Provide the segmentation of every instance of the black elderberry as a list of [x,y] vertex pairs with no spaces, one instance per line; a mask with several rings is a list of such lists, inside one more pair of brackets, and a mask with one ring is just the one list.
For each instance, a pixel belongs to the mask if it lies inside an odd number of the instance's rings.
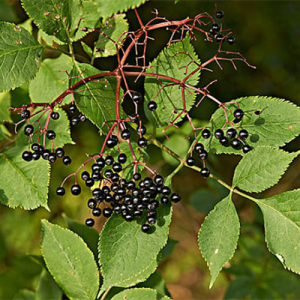
[[131,121],[134,123],[139,124],[140,122],[140,120],[138,116],[135,116],[131,118]]
[[157,103],[154,101],[150,101],[148,104],[148,109],[151,111],[155,111],[157,108]]
[[141,181],[139,184],[139,187],[142,189],[145,187],[144,182],[145,181]]
[[116,146],[118,144],[111,138],[106,141],[106,146],[111,149],[112,148]]
[[118,182],[120,177],[117,173],[113,173],[111,179],[113,182],[117,183]]
[[111,156],[107,156],[105,159],[105,164],[108,166],[112,165],[114,162],[114,158]]
[[175,203],[176,203],[180,202],[181,198],[181,196],[179,194],[175,193],[173,193],[170,198],[171,198],[171,201]]
[[235,129],[233,128],[229,128],[226,133],[226,136],[229,138],[235,138],[235,137],[237,133]]
[[51,140],[55,139],[56,135],[54,131],[52,130],[48,130],[50,131],[47,131],[46,135],[49,140]]
[[104,195],[108,195],[110,192],[110,188],[108,186],[104,186],[102,189],[102,191]]
[[111,186],[111,191],[115,193],[116,193],[119,188],[119,185],[117,183],[113,183]]
[[105,201],[107,202],[111,202],[113,199],[113,197],[109,194],[105,196]]
[[37,152],[42,155],[44,152],[44,147],[41,145],[40,144]]
[[141,174],[140,173],[136,173],[133,175],[133,179],[136,181],[140,180],[141,178]]
[[237,109],[234,111],[234,115],[235,119],[240,120],[243,118],[244,114],[243,110],[241,109]]
[[103,194],[101,189],[97,188],[92,191],[92,195],[97,199],[98,198]]
[[224,135],[224,133],[222,129],[217,129],[214,134],[215,138],[219,139],[223,137]]
[[73,186],[72,184],[71,191],[72,194],[77,196],[78,195],[81,193],[81,188],[78,184],[74,184]]
[[24,129],[24,134],[27,136],[31,135],[34,131],[34,127],[33,126],[29,124],[30,125],[26,125]]
[[114,163],[112,167],[115,172],[118,173],[122,171],[122,167],[120,163]]
[[223,18],[225,14],[223,11],[219,11],[217,12],[216,13],[216,17],[219,19]]
[[149,203],[150,199],[149,197],[142,197],[141,201],[144,203]]
[[244,140],[246,140],[248,138],[249,134],[247,130],[243,129],[239,132],[239,137]]
[[58,196],[62,196],[65,195],[65,189],[63,187],[59,187],[58,189],[57,187],[56,193]]
[[98,173],[102,170],[101,166],[96,163],[92,165],[92,172],[97,173]]
[[162,194],[165,196],[167,196],[171,194],[171,191],[169,187],[166,186],[162,188]]
[[142,97],[140,93],[136,92],[137,93],[133,93],[132,96],[132,100],[135,102],[139,102],[140,101]]
[[153,181],[150,177],[146,177],[144,180],[144,186],[146,187],[150,187],[150,186],[153,182]]
[[235,38],[231,36],[227,38],[227,42],[231,45],[233,45],[235,42]]
[[148,223],[153,225],[154,224],[156,223],[156,219],[152,217],[148,217],[147,219]]
[[129,190],[133,190],[136,186],[135,187],[135,182],[131,181],[129,183],[128,181],[127,187]]
[[111,178],[113,174],[113,171],[111,170],[106,170],[104,174],[105,177],[107,178]]
[[98,158],[96,162],[102,169],[105,165],[105,160],[101,157],[102,158]]
[[138,126],[137,131],[138,134],[141,135],[145,135],[146,133],[146,128],[143,124],[142,126]]
[[66,165],[70,165],[71,163],[71,158],[68,156],[64,156],[63,159],[63,163]]
[[32,144],[31,148],[34,152],[38,152],[39,150],[39,144],[37,143],[33,143],[35,144]]
[[101,215],[101,209],[99,208],[94,208],[92,211],[93,216],[98,217]]
[[163,185],[164,182],[164,178],[160,175],[159,174],[155,176],[154,180],[155,184],[159,185]]
[[148,204],[147,207],[148,210],[155,210],[156,207],[155,206],[152,202]]
[[103,216],[107,217],[107,218],[111,216],[112,214],[112,209],[110,208],[104,208],[103,211]]
[[39,160],[41,155],[39,155],[41,154],[36,152],[32,154],[32,159],[36,161],[37,160]]
[[242,119],[234,119],[233,122],[235,124],[239,123],[241,120]]
[[151,196],[151,190],[148,188],[144,188],[143,193],[144,196],[149,197]]
[[122,164],[126,163],[127,159],[127,155],[125,153],[121,153],[118,157],[118,161],[121,165]]
[[222,34],[220,34],[216,36],[216,41],[217,43],[221,43],[224,37]]
[[89,172],[85,171],[84,170],[81,174],[81,178],[85,181],[89,178],[90,178]]
[[74,116],[71,121],[72,125],[74,126],[78,124],[80,122],[80,118],[78,116]]
[[143,224],[141,227],[142,232],[147,233],[149,232],[151,228],[149,224]]
[[138,141],[138,146],[142,148],[145,148],[147,145],[147,140],[146,139],[142,137],[142,139],[141,137]]
[[201,175],[205,178],[209,177],[210,173],[209,169],[207,168],[202,168],[201,173]]
[[118,214],[121,212],[121,206],[120,205],[116,205],[113,210],[114,210],[115,213]]
[[161,200],[161,204],[165,205],[169,203],[169,198],[165,196],[163,196],[162,198],[161,196],[160,202]]
[[125,196],[126,192],[126,189],[121,187],[117,190],[118,195],[123,196]]
[[101,177],[101,174],[99,173],[92,173],[92,174],[91,178],[95,181],[100,181]]
[[220,25],[217,23],[213,23],[215,24],[212,24],[211,28],[213,32],[219,32],[220,30]]
[[229,141],[227,137],[222,137],[222,139],[221,137],[219,141],[221,145],[227,147],[229,145]]
[[142,216],[143,211],[137,210],[136,210],[133,212],[134,216],[138,217]]
[[92,199],[89,199],[87,204],[90,209],[92,209],[96,208],[97,204],[96,200]]
[[233,139],[231,142],[231,147],[234,149],[239,149],[240,148],[242,144],[240,140],[236,139]]
[[210,130],[206,129],[204,129],[201,134],[203,138],[208,139],[211,135],[211,134]]
[[91,227],[93,227],[95,223],[95,222],[92,218],[88,218],[88,220],[87,218],[85,222],[86,226]]
[[187,165],[190,166],[194,166],[196,162],[196,161],[193,157],[189,157],[186,162],[187,162]]
[[203,144],[199,143],[198,142],[195,146],[195,148],[194,148],[197,153],[201,153],[204,149],[204,148]]
[[30,111],[28,109],[24,109],[23,111],[22,109],[21,116],[23,119],[29,119],[30,117]]
[[59,119],[60,116],[58,112],[51,112],[51,114],[50,115],[53,120],[55,120]]
[[43,159],[45,160],[49,160],[49,156],[51,152],[49,151],[51,150],[45,149],[42,154]]
[[75,104],[71,104],[69,108],[70,112],[74,113],[76,110],[76,105]]
[[85,115],[81,115],[80,117],[80,121],[83,122],[87,121],[86,120],[86,116]]
[[148,213],[148,217],[152,217],[156,218],[157,214],[157,211],[155,210],[150,211]]
[[131,214],[127,214],[125,217],[125,220],[128,222],[132,222],[134,218]]
[[62,158],[64,156],[65,152],[63,148],[57,148],[55,152],[57,157]]
[[203,150],[202,152],[198,154],[198,155],[201,160],[205,160],[207,158],[208,154],[206,150]]
[[132,195],[136,197],[140,195],[141,194],[141,190],[136,188],[136,189],[133,190]]
[[86,186],[88,187],[92,187],[93,186],[95,181],[94,180],[93,178],[87,178],[85,181]]
[[159,194],[163,193],[162,192],[163,185],[157,185],[156,188],[157,193]]
[[50,153],[48,159],[50,163],[54,163],[56,160],[56,154],[54,153]]
[[243,154],[244,152],[245,154],[251,151],[252,149],[252,147],[248,145],[244,145],[242,149],[243,150]]
[[128,129],[124,129],[121,133],[121,135],[122,139],[127,140],[130,138],[131,134],[131,133]]

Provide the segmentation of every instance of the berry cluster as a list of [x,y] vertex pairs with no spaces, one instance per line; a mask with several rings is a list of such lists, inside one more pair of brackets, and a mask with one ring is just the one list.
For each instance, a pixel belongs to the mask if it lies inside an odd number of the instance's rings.
[[[81,177],[85,182],[86,186],[90,187],[94,186],[95,181],[100,181],[98,187],[92,190],[93,198],[89,199],[87,205],[92,211],[93,217],[98,217],[102,214],[105,217],[110,217],[113,213],[120,214],[126,221],[130,222],[142,216],[145,211],[147,215],[147,221],[143,223],[141,228],[143,232],[150,232],[151,226],[155,224],[157,220],[157,209],[160,204],[165,205],[171,201],[175,203],[181,201],[181,196],[175,193],[171,193],[171,189],[164,185],[164,178],[160,175],[155,175],[154,179],[147,177],[141,181],[141,173],[134,173],[132,180],[127,181],[119,175],[123,169],[122,165],[128,160],[126,154],[122,153],[118,155],[118,160],[116,163],[113,157],[108,155],[105,159],[102,157],[98,158],[92,166],[92,172],[91,174],[86,170],[82,172]],[[71,188],[72,195],[78,195],[82,192],[79,184],[74,184]],[[65,190],[62,186],[57,189],[57,195],[62,196],[65,194]],[[92,227],[95,223],[94,219],[88,218],[85,225]],[[102,203],[104,207],[100,209]],[[157,200],[160,196],[160,201]]]

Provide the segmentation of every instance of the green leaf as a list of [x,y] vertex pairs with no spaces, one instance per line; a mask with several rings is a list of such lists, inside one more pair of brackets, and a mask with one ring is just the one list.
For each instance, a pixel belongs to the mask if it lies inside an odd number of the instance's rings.
[[238,242],[240,226],[238,216],[230,195],[224,199],[215,206],[214,210],[209,213],[202,225],[199,232],[198,239],[199,246],[203,256],[210,270],[211,276],[210,288],[211,288],[223,266],[227,262],[233,257]]
[[69,298],[76,299],[87,299],[94,300],[96,297],[99,285],[99,278],[98,269],[92,253],[80,237],[71,231],[52,224],[45,220],[42,220],[42,253],[48,268],[55,280]]
[[148,288],[135,288],[131,289],[128,289],[124,290],[113,297],[111,300],[125,300],[123,299],[132,300],[166,300],[171,299],[168,297],[159,295],[156,290]]
[[62,292],[47,270],[44,269],[41,274],[37,287],[35,300],[46,300],[44,299],[58,300],[62,299]]
[[[299,107],[292,103],[278,98],[255,96],[251,96],[232,100],[232,104],[226,105],[232,112],[237,108],[237,102],[245,114],[242,121],[234,126],[237,128],[246,129],[249,133],[246,143],[253,147],[264,146],[273,146],[271,147],[283,146],[300,134],[300,111]],[[220,145],[219,141],[212,136],[210,139],[206,140],[202,138],[202,142],[207,150],[208,151],[219,154],[224,153],[233,153],[243,155],[242,150],[236,150],[231,147],[225,147]],[[224,112],[222,108],[220,108],[213,114],[211,122],[208,126],[211,126],[213,131],[219,128],[222,128],[226,121]],[[232,114],[226,109],[229,122],[232,122],[234,118]],[[228,124],[224,127],[224,131],[231,127]],[[255,113],[261,113],[258,115]]]
[[233,181],[233,186],[236,187],[236,186],[245,191],[250,192],[260,192],[276,184],[282,176],[294,158],[299,155],[299,152],[292,153],[288,153],[280,149],[273,148],[269,147],[258,147],[245,155],[239,163],[235,170]]
[[[109,77],[106,82],[103,78],[99,81],[92,81],[85,84],[84,87],[78,87],[74,95],[76,104],[81,112],[94,124],[105,132],[107,132],[107,126],[102,126],[105,121],[114,120],[116,119],[115,107],[116,97],[115,93],[116,89],[116,81],[115,77]],[[84,71],[83,75],[86,79],[86,77],[100,73],[99,70],[87,64],[77,64],[81,71]],[[72,76],[78,75],[78,70],[74,68]],[[72,80],[72,86],[79,80]],[[83,89],[87,89],[83,91],[79,91]],[[122,95],[122,88],[121,93],[120,98]]]
[[12,122],[12,120],[10,116],[10,112],[8,109],[8,108],[11,104],[11,97],[10,92],[2,92],[4,93],[0,93],[0,123],[3,123],[3,119],[4,120],[8,122]]
[[13,23],[18,22],[18,18],[12,6],[5,1],[1,0],[0,3],[0,21],[15,22]]
[[246,298],[247,295],[251,294],[255,286],[255,282],[253,278],[246,276],[240,276],[238,277],[232,281],[231,281],[225,294],[224,299],[229,300],[237,299]]
[[22,159],[22,152],[28,149],[27,147],[22,148],[20,147],[15,147],[0,154],[0,175],[2,179],[0,181],[0,202],[13,208],[19,206],[24,209],[34,209],[40,206],[44,207],[48,210],[47,198],[49,179],[49,166],[47,162],[43,160],[27,162]]
[[114,14],[118,13],[119,12],[125,12],[129,9],[131,8],[132,9],[139,6],[147,1],[148,0],[116,0],[112,2],[113,1],[99,0],[95,0],[99,7],[99,11],[104,20],[105,19],[106,19]]
[[[69,79],[66,73],[62,71],[66,70],[69,74],[72,69],[72,63],[71,59],[66,55],[62,54],[59,58],[53,59],[45,59],[41,64],[40,69],[35,79],[29,83],[29,93],[31,98],[33,102],[44,103],[49,103],[56,99],[58,96],[68,89],[68,85]],[[70,101],[72,99],[70,95]]]
[[163,261],[171,255],[174,250],[177,243],[179,243],[179,241],[171,238],[169,236],[168,239],[167,243],[161,251],[162,256],[161,258],[161,262]]
[[[150,122],[155,126],[158,127],[166,126],[178,116],[183,108],[182,92],[178,85],[174,85],[166,87],[160,91],[161,87],[161,83],[166,85],[172,83],[171,81],[160,79],[160,81],[153,77],[147,77],[145,80],[145,101],[144,105],[145,109],[145,113]],[[191,64],[191,68],[197,67],[195,63],[200,64],[200,61],[196,54],[192,45],[189,40],[189,36],[187,35],[182,42],[174,43],[163,49],[155,60],[149,64],[153,66],[153,67],[146,70],[146,72],[165,75],[171,77],[181,80],[187,76],[185,67],[190,64],[191,58],[183,53],[188,53],[193,58],[195,62]],[[194,103],[195,95],[185,92],[185,96],[186,110],[189,111]],[[198,71],[186,81],[186,83],[193,86],[197,85],[201,71]],[[154,100],[157,104],[157,110],[154,112],[150,112],[147,106],[148,102]],[[179,122],[186,115],[182,115],[176,119],[175,123]],[[178,113],[173,113],[175,109]]]
[[81,237],[87,245],[94,255],[94,259],[97,260],[98,258],[98,253],[97,246],[98,242],[99,234],[94,228],[88,227],[85,224],[79,223],[70,218],[69,218],[64,214],[63,213],[63,217],[68,226],[69,229]]
[[35,293],[34,292],[29,290],[23,289],[24,290],[21,290],[14,296],[13,300],[36,300],[35,295]]
[[264,218],[265,231],[266,241],[269,249],[280,261],[284,267],[300,275],[300,205],[299,201],[300,195],[300,190],[289,191],[263,200],[256,200],[256,202],[262,210]]
[[40,58],[43,47],[35,39],[28,31],[21,27],[13,24],[0,22],[0,30],[1,34],[0,39],[0,63],[1,67],[0,72],[0,92],[19,86],[24,82],[26,82],[35,77],[40,62]]
[[3,124],[0,124],[0,141],[2,141],[2,140],[7,138],[11,135],[9,131],[7,129]]
[[[119,15],[114,15],[103,24],[99,29],[101,32],[95,46],[96,48],[96,57],[105,57],[116,54],[117,50],[116,46],[114,42],[118,43],[118,49],[123,45],[124,38],[128,35],[122,33],[128,32],[129,25],[126,19],[125,20],[126,14],[121,14]],[[106,38],[109,37],[110,39]]]
[[157,209],[158,217],[154,232],[150,234],[146,234],[141,231],[141,227],[142,221],[127,222],[119,215],[113,215],[106,223],[100,235],[99,244],[99,263],[102,267],[102,273],[104,280],[101,290],[106,290],[109,286],[128,287],[145,280],[154,272],[157,266],[157,256],[166,243],[168,238],[169,226],[171,219],[171,206],[161,206]]

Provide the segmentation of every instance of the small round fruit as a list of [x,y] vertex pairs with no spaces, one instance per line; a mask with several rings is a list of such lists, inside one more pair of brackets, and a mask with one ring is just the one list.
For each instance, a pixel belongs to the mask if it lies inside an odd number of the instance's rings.
[[244,152],[245,154],[249,152],[253,149],[252,147],[248,145],[244,145],[242,149],[243,150],[243,154]]
[[38,152],[39,150],[39,144],[37,143],[33,143],[35,144],[32,144],[31,148],[34,152]]
[[132,94],[132,100],[135,102],[139,102],[142,98],[141,94],[137,92],[136,92]]
[[27,136],[31,135],[34,131],[34,127],[33,126],[29,124],[30,125],[26,125],[24,129],[24,134]]
[[219,141],[221,145],[227,147],[229,145],[229,141],[227,137],[222,137],[222,139],[221,137]]
[[161,204],[165,205],[169,203],[169,198],[167,196],[163,196],[163,198],[162,196],[160,200]]
[[101,209],[99,208],[94,208],[92,211],[93,216],[98,217],[101,215]]
[[65,189],[63,187],[59,187],[58,189],[57,187],[56,193],[58,196],[62,196],[65,195]]
[[141,174],[140,173],[136,173],[133,175],[133,179],[136,181],[140,180],[141,178]]
[[118,157],[118,161],[121,165],[122,164],[126,163],[127,159],[127,155],[125,153],[121,153]]
[[127,140],[130,138],[131,134],[131,133],[128,129],[124,129],[121,133],[121,135],[122,139]]
[[229,138],[235,138],[235,137],[237,133],[235,129],[233,128],[229,128],[226,133],[226,136]]
[[87,171],[83,171],[81,174],[81,178],[85,181],[89,178],[90,178],[89,172]]
[[40,153],[36,152],[32,154],[33,161],[34,159],[35,161],[39,160],[41,156]]
[[85,181],[86,186],[88,187],[92,187],[93,186],[95,181],[94,180],[93,178],[87,178]]
[[21,116],[23,119],[29,119],[30,117],[30,111],[28,109],[24,109],[23,111],[22,109]]
[[234,37],[232,36],[231,36],[227,38],[227,42],[231,45],[233,45],[235,42],[236,41]]
[[111,208],[104,208],[103,211],[103,216],[108,218],[109,217],[111,216],[113,211],[112,210]]
[[181,198],[181,196],[179,194],[175,193],[174,192],[171,196],[171,201],[175,203],[176,203],[180,202]]
[[209,177],[210,173],[209,169],[207,168],[202,168],[201,173],[201,175],[205,178]]
[[71,121],[72,125],[74,126],[78,124],[80,122],[80,118],[78,116],[74,116]]
[[113,167],[113,171],[117,173],[121,172],[122,171],[122,167],[120,163],[114,163],[112,169]]
[[149,232],[151,227],[150,226],[149,224],[143,224],[141,228],[142,232],[147,233]]
[[235,119],[240,120],[243,118],[244,114],[243,110],[241,109],[237,109],[234,111],[234,115]]
[[214,33],[215,31],[215,33],[220,31],[220,25],[218,23],[214,23],[213,25],[212,23],[211,29]]
[[239,137],[244,140],[246,140],[248,138],[249,134],[247,130],[243,129],[239,132]]
[[72,185],[71,189],[71,193],[76,196],[80,194],[81,192],[81,187],[77,184],[73,184],[75,185]]
[[86,120],[86,116],[85,115],[81,115],[80,117],[80,121],[83,122],[87,121]]
[[96,208],[97,204],[97,201],[93,199],[89,199],[87,204],[90,209],[92,209]]
[[47,131],[46,135],[49,140],[51,140],[55,139],[56,135],[54,131],[52,130],[48,130],[50,131]]
[[64,156],[65,152],[63,148],[57,148],[55,152],[57,157],[62,158]]
[[70,165],[72,161],[70,157],[68,156],[64,156],[63,159],[63,163],[66,165]]
[[236,139],[233,139],[231,142],[231,147],[234,149],[239,149],[240,148],[242,144],[240,140]]
[[51,112],[51,114],[50,115],[53,120],[55,120],[59,119],[60,116],[58,112]]
[[148,223],[153,225],[154,224],[156,223],[156,219],[153,217],[148,217],[147,219]]
[[155,176],[154,180],[155,184],[159,185],[163,185],[164,181],[164,180],[163,176],[162,176],[158,174],[158,175]]
[[206,150],[204,150],[200,153],[198,154],[200,155],[198,155],[201,160],[205,160],[207,158],[208,154]]
[[42,154],[43,159],[45,160],[49,160],[50,152],[51,154],[50,150],[46,149],[45,149]]
[[115,147],[117,143],[112,139],[108,139],[106,142],[106,146],[111,149],[111,148]]
[[86,226],[91,227],[93,227],[95,223],[95,222],[92,218],[88,218],[88,220],[87,218],[85,222]]
[[28,162],[32,160],[33,156],[32,158],[32,153],[28,151],[24,151],[22,154],[22,156],[23,160],[28,161]]
[[222,34],[220,34],[216,36],[216,41],[217,43],[221,43],[224,37]]
[[147,140],[146,139],[142,137],[142,139],[141,137],[138,141],[138,146],[142,148],[145,148],[147,145]]
[[76,105],[75,104],[71,104],[69,108],[70,112],[74,113],[76,110]]
[[50,163],[54,163],[56,160],[56,154],[54,153],[50,153],[48,159],[48,160]]
[[198,142],[195,146],[195,148],[194,148],[197,153],[201,153],[204,149],[204,148],[203,144],[199,143]]
[[151,111],[155,111],[157,108],[157,103],[154,101],[150,101],[148,104],[148,109]]
[[186,162],[187,162],[187,165],[190,166],[194,166],[196,162],[196,161],[193,157],[189,157]]
[[114,162],[114,158],[111,156],[107,156],[105,159],[105,164],[108,166],[112,165]]
[[142,126],[138,126],[137,131],[138,134],[141,135],[145,135],[146,133],[146,128],[143,124]]
[[203,138],[207,139],[210,138],[211,134],[210,130],[206,129],[204,129],[201,134]]
[[224,135],[224,133],[222,129],[217,129],[214,134],[215,138],[219,139],[223,137]]
[[219,11],[217,12],[216,13],[216,17],[219,19],[223,18],[225,14],[224,11]]

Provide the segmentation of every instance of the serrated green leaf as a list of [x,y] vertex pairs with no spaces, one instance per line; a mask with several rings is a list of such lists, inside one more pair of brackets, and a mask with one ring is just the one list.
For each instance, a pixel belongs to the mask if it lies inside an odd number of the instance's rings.
[[300,204],[299,200],[300,196],[300,190],[299,190],[290,191],[265,199],[257,199],[256,201],[263,213],[264,219],[266,241],[269,249],[280,261],[284,267],[300,275]]
[[[95,46],[96,48],[96,53],[95,57],[105,57],[117,54],[117,48],[114,42],[118,42],[118,49],[123,45],[123,41],[126,36],[125,32],[128,32],[129,25],[126,19],[125,20],[126,14],[121,14],[119,15],[114,15],[103,24],[100,28],[101,32]],[[107,36],[110,38],[108,40]]]
[[[161,87],[161,83],[166,85],[173,82],[161,79],[159,80],[153,77],[147,77],[145,80],[145,100],[144,104],[146,116],[153,125],[157,127],[161,127],[167,125],[176,118],[183,108],[182,92],[178,85],[173,85],[165,88],[160,91]],[[174,43],[163,49],[155,60],[149,64],[154,67],[152,67],[146,70],[146,72],[165,75],[171,77],[181,80],[187,76],[185,67],[190,64],[191,58],[183,53],[188,53],[194,60],[196,62],[191,64],[192,67],[196,67],[195,63],[200,64],[200,60],[197,56],[191,43],[190,42],[188,34],[182,42]],[[185,96],[186,110],[189,111],[194,103],[195,95],[185,92]],[[197,85],[201,71],[198,71],[189,78],[186,83],[193,86]],[[157,110],[154,112],[150,112],[147,106],[148,102],[154,100],[157,104]],[[182,117],[178,117],[175,123],[180,122],[185,115],[182,115]],[[178,113],[173,113],[175,109]]]
[[0,123],[3,123],[4,120],[8,122],[12,122],[10,115],[10,110],[9,112],[8,108],[11,104],[11,97],[10,92],[2,92],[4,93],[0,93]]
[[134,222],[127,222],[119,215],[113,215],[106,223],[100,235],[99,244],[99,263],[102,267],[102,273],[104,280],[102,290],[106,289],[110,286],[129,287],[148,278],[155,270],[157,265],[157,257],[160,251],[166,243],[168,238],[169,226],[171,219],[171,206],[161,206],[157,209],[158,217],[154,232],[150,234],[146,234],[141,231],[141,226],[142,222],[132,221]]
[[43,300],[47,299],[56,300],[61,300],[62,298],[62,292],[47,270],[44,269],[41,274],[36,290],[35,300]]
[[[271,147],[283,146],[300,134],[300,108],[291,102],[277,98],[258,96],[252,96],[236,99],[231,102],[237,102],[245,114],[242,121],[234,126],[237,128],[246,129],[249,133],[246,143],[253,147],[264,146],[273,146]],[[218,140],[212,136],[209,140],[201,139],[207,151],[219,154],[224,153],[231,153],[243,155],[242,150],[236,150],[231,147],[227,147],[221,146]],[[208,126],[211,126],[213,131],[217,129],[222,128],[226,121],[224,112],[222,108],[219,108],[213,115],[211,121]],[[233,103],[225,106],[233,112],[237,107],[237,103]],[[227,110],[228,118],[229,122],[232,122],[234,118],[232,114]],[[224,131],[231,127],[228,124],[224,127]],[[260,112],[260,115],[255,114]]]
[[36,300],[35,295],[36,294],[32,291],[24,289],[20,290],[14,297],[13,300]]
[[40,62],[40,58],[43,47],[35,39],[28,31],[21,27],[13,24],[0,22],[0,30],[1,34],[0,39],[0,63],[1,67],[0,72],[0,92],[11,89],[20,85],[24,82],[26,82],[35,77]]
[[[73,142],[70,133],[70,127],[69,120],[65,111],[61,109],[56,110],[60,115],[59,120],[53,120],[51,119],[48,126],[48,130],[52,130],[55,131],[56,135],[55,139],[53,141],[57,147],[62,147],[66,144],[73,144]],[[19,146],[23,146],[28,145],[28,140],[29,140],[28,136],[25,136],[22,128],[19,133],[18,140],[17,138],[16,145]],[[40,122],[43,129],[48,115],[47,113],[46,113],[41,117]],[[45,138],[45,147],[50,150],[52,145],[49,139]],[[38,123],[34,123],[34,133],[40,129]],[[32,123],[41,116],[37,115],[30,118],[31,122]],[[35,134],[32,139],[32,142],[36,142],[40,134]],[[39,141],[40,144],[43,144],[43,137],[41,137]]]
[[128,9],[137,7],[146,2],[148,0],[116,0],[112,2],[111,1],[101,0],[95,0],[95,1],[98,5],[100,14],[103,19],[106,19],[114,14],[118,13],[119,12],[126,12]]
[[94,300],[96,297],[99,285],[99,275],[97,266],[92,253],[80,237],[71,231],[50,223],[46,220],[42,220],[42,239],[41,243],[42,247],[42,253],[48,268],[55,280],[65,293],[69,297],[73,299],[85,299]]
[[[71,72],[73,65],[71,59],[66,55],[62,54],[59,58],[53,59],[45,59],[41,64],[40,69],[35,79],[29,83],[29,94],[33,102],[44,103],[49,103],[54,100],[68,88],[69,79],[67,75],[64,71]],[[66,99],[64,99],[64,103],[66,103]],[[71,96],[68,97],[72,100]]]
[[[116,98],[115,92],[116,90],[116,81],[115,77],[109,77],[106,82],[104,79],[97,81],[92,81],[85,84],[84,87],[78,87],[77,92],[75,91],[74,98],[75,96],[75,101],[79,109],[88,119],[100,129],[107,133],[107,126],[103,126],[104,121],[115,120],[116,118],[115,106]],[[100,73],[99,70],[87,64],[77,64],[81,71],[84,71],[83,75],[86,79],[86,77]],[[74,68],[72,72],[72,76],[76,76],[78,72],[77,68]],[[71,81],[73,86],[78,80],[75,79]],[[121,90],[120,97],[122,97],[122,88]],[[80,91],[85,88],[87,90]]]
[[2,179],[0,181],[0,202],[13,208],[19,206],[24,209],[34,209],[40,206],[44,207],[48,210],[47,198],[49,179],[49,166],[47,162],[43,160],[27,162],[22,159],[22,152],[28,149],[28,147],[15,147],[0,154],[0,175]]
[[233,186],[236,186],[245,191],[250,192],[260,192],[276,184],[282,176],[294,158],[299,155],[299,152],[291,153],[286,152],[280,149],[268,147],[257,147],[242,158],[235,170],[233,181]]
[[134,288],[132,289],[128,289],[124,290],[113,297],[111,300],[125,300],[123,299],[132,300],[166,300],[170,299],[169,297],[165,296],[159,295],[156,290],[148,288]]
[[83,42],[81,42],[81,46],[82,44],[83,49],[86,53],[88,56],[92,57],[93,55],[93,49],[91,49],[89,45],[88,45]]
[[205,259],[210,270],[211,276],[210,288],[211,288],[223,266],[227,262],[233,257],[238,242],[240,225],[238,216],[230,195],[218,203],[205,219],[200,229],[198,237],[198,241],[200,249],[204,258]]

